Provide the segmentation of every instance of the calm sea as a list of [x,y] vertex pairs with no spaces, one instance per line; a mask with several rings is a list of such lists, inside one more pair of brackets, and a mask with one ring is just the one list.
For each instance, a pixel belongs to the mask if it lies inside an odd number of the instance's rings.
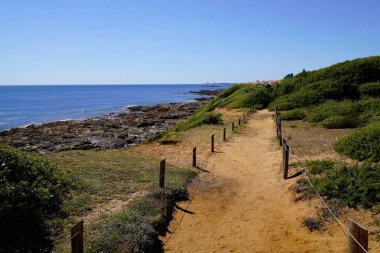
[[53,85],[35,86],[30,85],[26,86],[0,86],[0,130],[53,121],[72,119],[83,119],[91,117],[103,115],[112,112],[119,112],[125,110],[127,106],[134,105],[148,105],[164,103],[191,101],[200,95],[188,93],[192,90],[208,89],[211,90],[228,88],[229,84],[208,85],[206,84],[193,84],[191,85],[63,85],[57,86]]

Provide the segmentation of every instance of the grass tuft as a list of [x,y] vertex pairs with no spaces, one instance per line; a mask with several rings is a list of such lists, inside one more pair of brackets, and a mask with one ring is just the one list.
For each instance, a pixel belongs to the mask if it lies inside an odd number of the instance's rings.
[[323,223],[320,219],[312,217],[303,217],[301,221],[302,226],[306,227],[310,232],[317,231],[322,231],[324,227]]

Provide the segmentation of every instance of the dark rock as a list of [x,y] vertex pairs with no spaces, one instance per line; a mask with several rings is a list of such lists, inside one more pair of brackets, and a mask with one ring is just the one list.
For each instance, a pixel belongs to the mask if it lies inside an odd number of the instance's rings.
[[197,94],[200,95],[211,96],[215,96],[222,92],[223,91],[222,89],[214,90],[207,90],[201,89],[203,90],[195,91],[190,91],[189,93]]
[[92,118],[82,121],[64,121],[52,122],[40,125],[32,125],[22,128],[14,128],[7,131],[0,132],[0,142],[4,142],[19,148],[32,151],[51,152],[74,149],[114,149],[128,147],[154,136],[180,122],[186,118],[206,102],[192,102],[190,103],[176,103],[148,106],[136,106],[128,108],[128,112],[118,113],[114,113],[100,117]]

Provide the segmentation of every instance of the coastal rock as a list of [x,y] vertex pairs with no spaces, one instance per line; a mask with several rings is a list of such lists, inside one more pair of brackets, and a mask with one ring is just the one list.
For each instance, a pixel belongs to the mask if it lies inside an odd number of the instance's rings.
[[83,150],[92,149],[115,149],[128,147],[154,136],[180,122],[186,118],[207,101],[187,103],[176,103],[148,106],[139,106],[129,107],[127,112],[118,113],[113,113],[105,116],[92,118],[81,121],[72,120],[52,122],[40,125],[32,125],[22,128],[14,128],[7,131],[0,132],[0,141],[29,151],[50,152],[79,149]]
[[219,89],[215,90],[204,90],[194,91],[190,91],[190,93],[201,95],[208,96],[215,96],[219,94],[219,93],[223,91],[222,89]]

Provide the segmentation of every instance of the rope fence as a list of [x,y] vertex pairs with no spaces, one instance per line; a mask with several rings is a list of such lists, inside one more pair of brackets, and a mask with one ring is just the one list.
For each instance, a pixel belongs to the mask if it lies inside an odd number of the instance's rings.
[[[364,228],[359,224],[350,218],[349,221],[350,225],[348,229],[344,224],[344,223],[340,221],[326,202],[319,193],[307,174],[306,170],[300,166],[298,158],[292,154],[292,158],[294,158],[297,165],[297,170],[300,175],[303,175],[317,196],[321,201],[333,218],[337,223],[345,235],[348,239],[348,253],[368,253],[368,230]],[[281,121],[280,117],[277,112],[276,105],[274,105],[275,116],[276,130],[276,135],[279,141],[279,145],[282,146],[283,156],[283,165],[284,179],[288,179],[289,146],[285,140],[282,135],[281,125]]]
[[[276,131],[276,135],[279,144],[282,148],[283,163],[282,164],[284,180],[288,179],[289,162],[290,154],[292,159],[294,159],[296,164],[297,174],[302,175],[311,187],[314,192],[333,218],[348,239],[348,253],[368,253],[368,231],[359,224],[353,220],[349,218],[349,227],[345,226],[343,222],[339,220],[333,211],[319,193],[309,177],[305,169],[301,167],[298,157],[295,153],[290,153],[290,147],[283,136],[283,132],[281,126],[281,118],[277,111],[276,105],[274,105]],[[83,243],[83,236],[84,226],[83,220],[72,227],[70,239],[71,243],[71,253],[83,253],[84,244]],[[158,180],[158,188],[165,189],[165,181],[166,159],[160,161]],[[197,156],[197,147],[194,147],[192,151],[192,167],[208,172],[205,177],[212,177],[213,173],[203,169],[198,165],[199,163]],[[187,211],[198,192],[201,181],[199,179],[185,209],[186,209]],[[165,244],[169,241],[180,226],[186,213],[184,212],[181,217],[177,226],[171,231],[170,235],[163,244]],[[243,120],[239,117],[237,122],[239,126],[247,120],[253,111],[250,107],[249,110],[244,113]],[[215,152],[215,137],[212,133],[210,147],[211,154]],[[227,141],[227,135],[226,126],[223,129],[223,141]],[[233,134],[235,131],[235,122],[231,122],[231,128]]]
[[[71,236],[67,239],[71,241],[71,253],[84,253],[84,238],[83,234],[84,230],[84,223],[82,219],[80,222],[79,222],[71,228]],[[159,168],[158,183],[158,187],[165,190],[166,159],[160,160]],[[207,171],[198,166],[197,152],[197,147],[194,147],[192,151],[192,166],[203,171]],[[243,120],[239,117],[237,122],[239,126],[247,120],[246,116],[249,117],[253,110],[250,107],[243,115]],[[189,199],[189,203],[185,209],[187,210],[195,197],[198,191],[199,187],[201,181],[199,180],[192,195]],[[185,215],[185,211],[180,219],[178,226],[171,232],[171,233],[167,240],[163,244],[167,243],[180,226]],[[215,153],[215,136],[213,133],[211,136],[211,143],[210,148],[211,153]],[[227,131],[225,126],[223,129],[223,141],[227,141]],[[232,133],[236,132],[235,131],[235,126],[233,121],[232,124]],[[208,171],[207,176],[210,177],[212,176],[212,172]]]

